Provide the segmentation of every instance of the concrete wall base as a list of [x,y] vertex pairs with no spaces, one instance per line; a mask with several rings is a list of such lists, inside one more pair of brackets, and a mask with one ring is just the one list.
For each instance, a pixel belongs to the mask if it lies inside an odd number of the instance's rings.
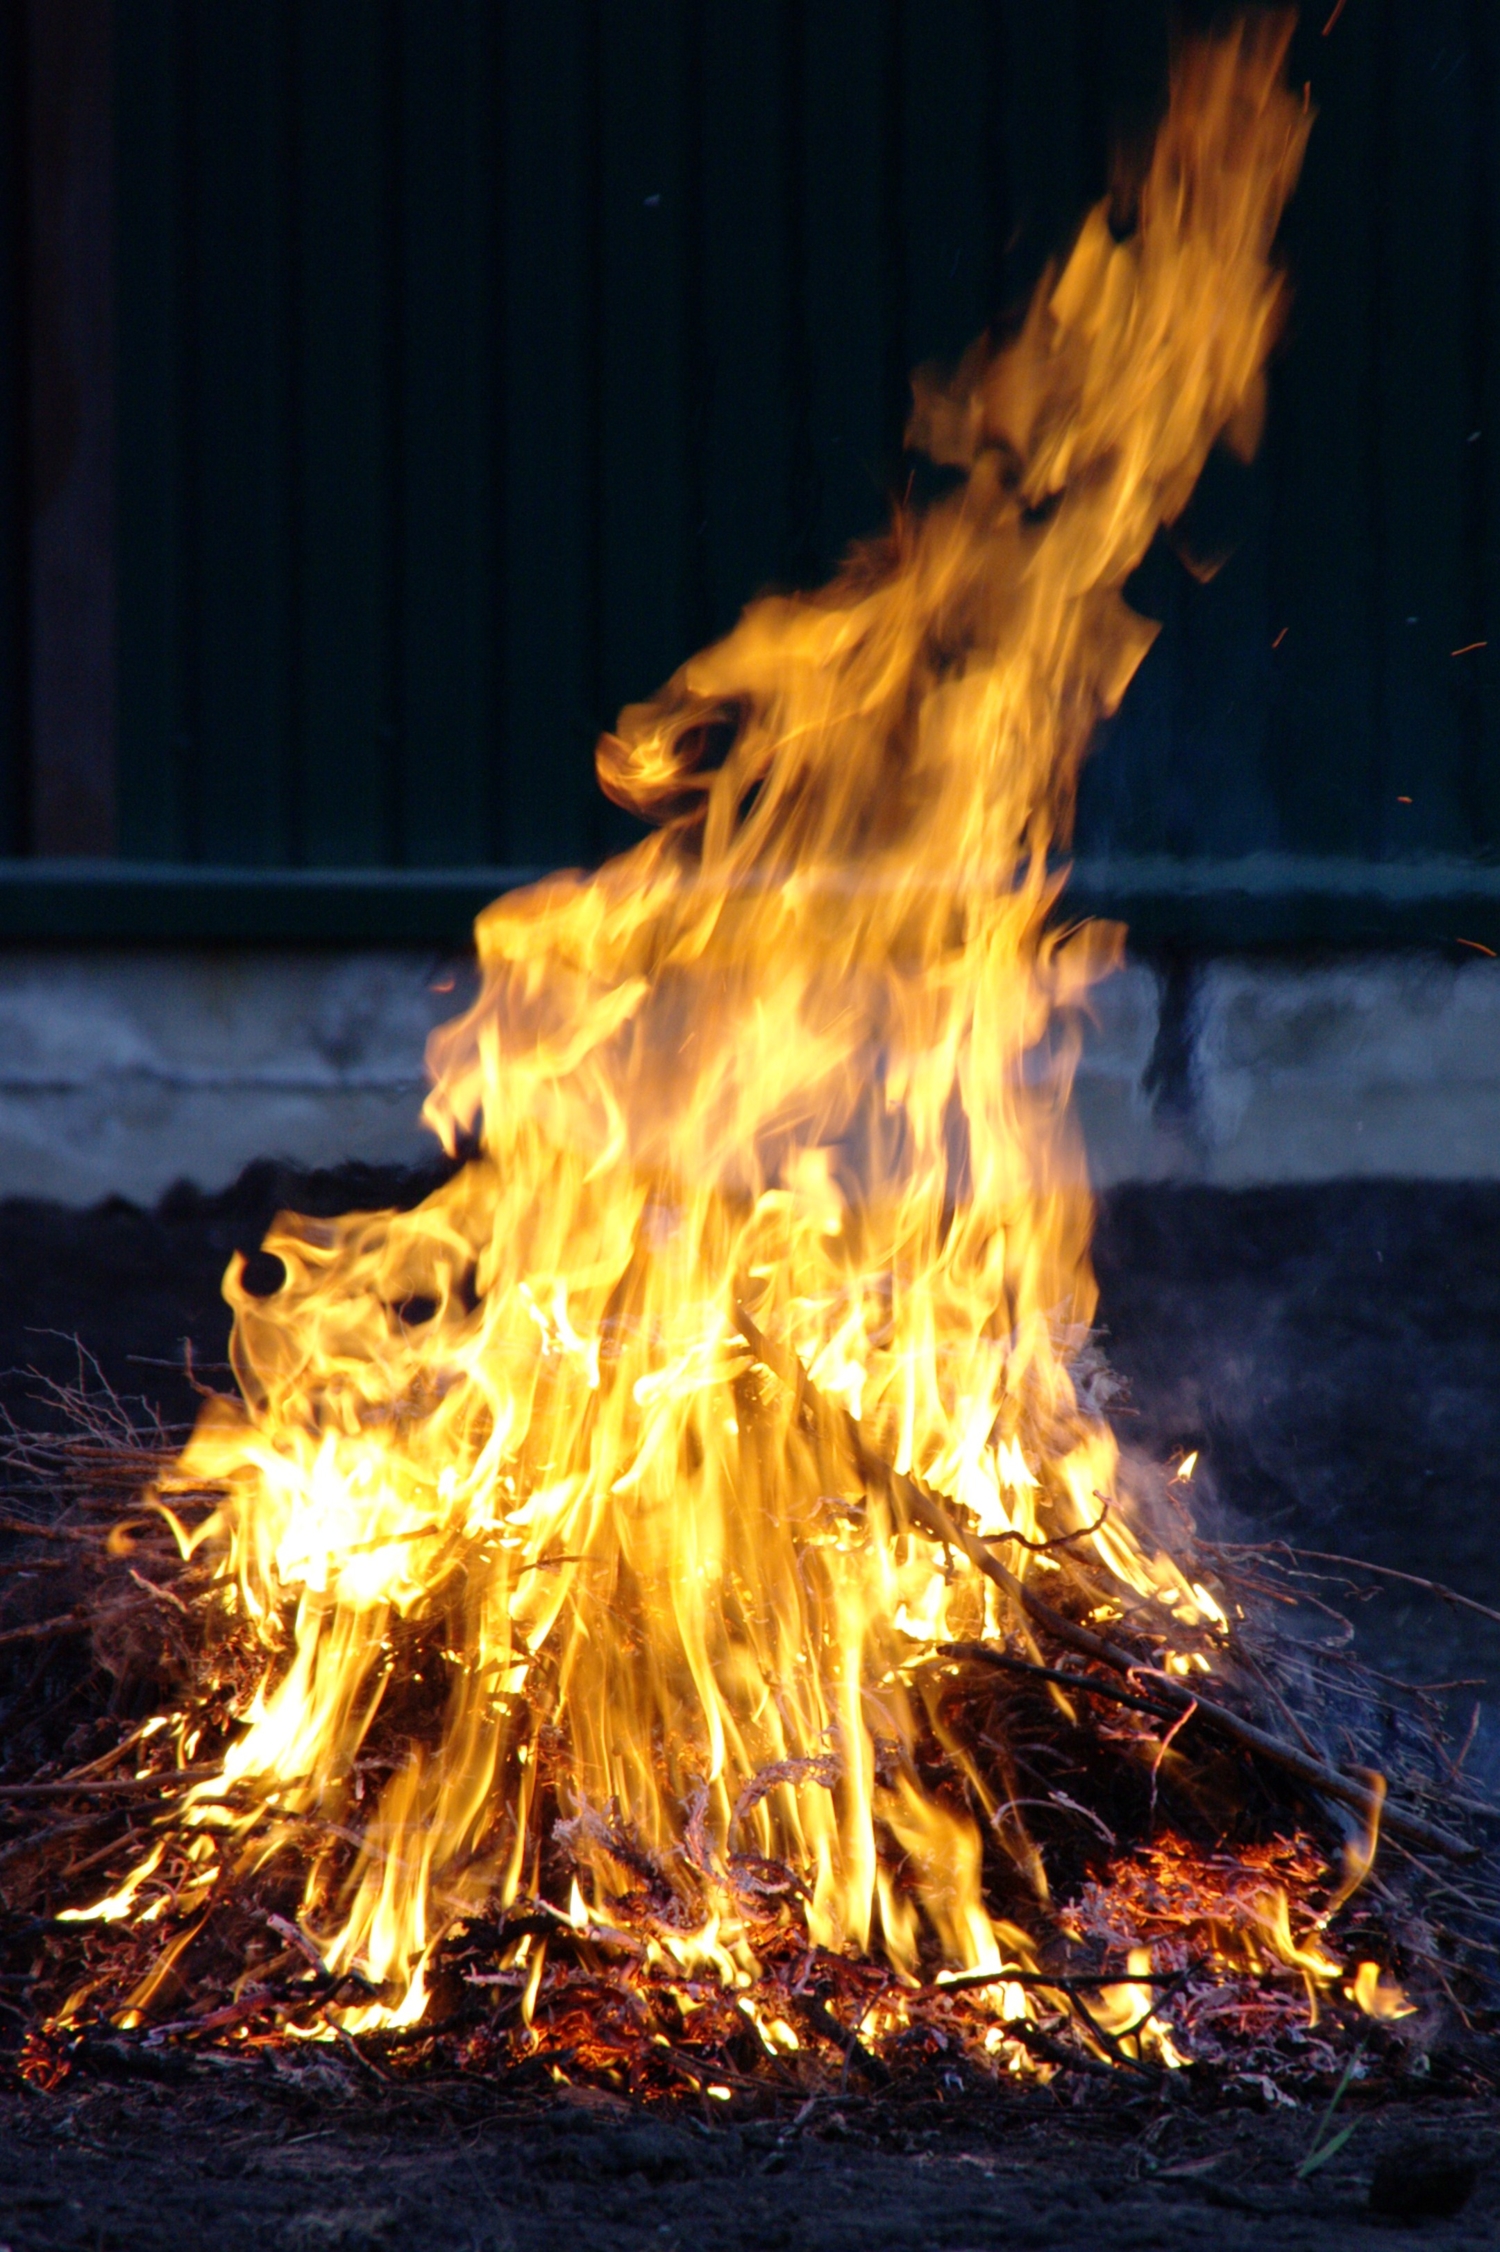
[[[349,1158],[411,1164],[433,1154],[433,1141],[419,1123],[426,1035],[463,1003],[472,973],[465,964],[413,952],[186,949],[97,952],[81,948],[0,953],[0,1196],[48,1197],[83,1206],[113,1194],[150,1203],[180,1179],[214,1191],[257,1156],[321,1166]],[[1415,955],[1350,957],[1306,966],[1244,957],[1181,962],[1165,970],[1135,959],[1096,991],[1075,1092],[1093,1177],[1101,1188],[1129,1180],[1185,1179],[1235,1186],[1365,1175],[1476,1179],[1500,1177],[1500,962]]]
[[1179,963],[1162,973],[1135,961],[1098,990],[1076,1091],[1094,1178],[1099,1187],[1134,1179],[1186,1179],[1233,1187],[1357,1176],[1465,1179],[1500,1178],[1500,963],[1477,954],[1470,963],[1413,954],[1349,957],[1307,966],[1242,957]]
[[149,1204],[180,1180],[211,1191],[223,1187],[255,1157],[279,1157],[314,1167],[359,1157],[374,1163],[415,1163],[434,1155],[435,1143],[418,1118],[426,1087],[423,1058],[428,1032],[455,1011],[473,981],[469,967],[417,953],[185,949],[100,952],[58,949],[0,953],[0,1196],[48,1197],[83,1206],[113,1194]]

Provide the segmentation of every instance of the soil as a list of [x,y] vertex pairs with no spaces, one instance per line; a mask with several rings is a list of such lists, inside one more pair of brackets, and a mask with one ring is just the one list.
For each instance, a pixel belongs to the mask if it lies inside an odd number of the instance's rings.
[[[993,2092],[968,2086],[819,2102],[804,2117],[739,2115],[644,2117],[575,2092],[467,2082],[413,2091],[330,2054],[160,2061],[176,2078],[77,2071],[53,2093],[15,2082],[0,2091],[0,2247],[290,2246],[496,2252],[555,2245],[826,2248],[1048,2246],[1051,2252],[1149,2246],[1492,2245],[1500,2236],[1500,2108],[1478,2093],[1500,2081],[1471,2051],[1463,2072],[1415,2055],[1401,2090],[1350,2088],[1341,2114],[1355,2129],[1330,2162],[1299,2183],[1295,2169],[1316,2142],[1317,2108],[1241,2082],[1229,2092],[1183,2073],[1147,2093],[1112,2085]],[[1500,1474],[1500,1187],[1372,1182],[1237,1193],[1153,1186],[1120,1190],[1102,1210],[1096,1250],[1108,1355],[1130,1386],[1117,1418],[1123,1441],[1158,1459],[1199,1449],[1195,1496],[1241,1537],[1282,1536],[1437,1579],[1500,1609],[1500,1555],[1492,1536]],[[81,1342],[107,1381],[175,1423],[191,1420],[194,1374],[222,1385],[228,1324],[218,1285],[231,1252],[253,1253],[277,1208],[326,1212],[416,1198],[437,1178],[350,1169],[309,1177],[267,1163],[216,1198],[181,1189],[149,1213],[115,1201],[86,1214],[31,1202],[0,1205],[0,1400],[24,1422],[48,1416],[44,1381],[74,1378]],[[1464,1681],[1500,1670],[1500,1627],[1389,1582],[1358,1609],[1361,1642],[1386,1662]],[[1479,1776],[1500,1771],[1495,1707],[1487,1704],[1469,1766]],[[1439,2217],[1471,2178],[1476,2185],[1456,2217]]]
[[[668,2252],[893,2252],[1042,2247],[1051,2252],[1145,2252],[1147,2248],[1329,2252],[1355,2244],[1442,2249],[1493,2246],[1500,2231],[1499,2125],[1493,2108],[1446,2104],[1381,2107],[1315,2177],[1295,2180],[1315,2123],[1302,2111],[1197,2113],[1157,2097],[1075,2113],[1047,2093],[955,2101],[888,2121],[863,2118],[856,2102],[826,2108],[802,2125],[640,2118],[608,2106],[563,2100],[482,2113],[471,2089],[413,2104],[329,2088],[324,2065],[291,2067],[275,2096],[221,2085],[174,2088],[99,2086],[53,2098],[31,2093],[0,2102],[0,2231],[17,2252],[54,2246],[104,2252],[175,2244],[335,2252],[516,2252],[575,2245]],[[1371,2182],[1426,2183],[1429,2207],[1460,2194],[1475,2173],[1478,2183],[1457,2217],[1400,2219],[1371,2211]]]

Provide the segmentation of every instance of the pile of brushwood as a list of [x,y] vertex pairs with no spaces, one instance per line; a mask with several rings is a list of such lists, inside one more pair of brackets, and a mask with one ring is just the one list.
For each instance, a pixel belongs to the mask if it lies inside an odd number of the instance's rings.
[[[1500,1814],[1464,1781],[1465,1742],[1447,1732],[1454,1685],[1411,1686],[1359,1659],[1339,1603],[1361,1588],[1361,1567],[1279,1546],[1206,1540],[1162,1474],[1137,1473],[1145,1507],[1172,1514],[1171,1543],[1187,1575],[1215,1587],[1232,1626],[1203,1639],[1213,1672],[1167,1670],[1183,1628],[1147,1602],[1098,1630],[1103,1575],[1067,1543],[1023,1581],[950,1504],[893,1471],[743,1313],[740,1327],[767,1383],[786,1383],[905,1522],[1005,1589],[1019,1629],[1005,1642],[914,1652],[912,1675],[928,1725],[915,1756],[925,1790],[972,1809],[986,1838],[984,1883],[991,1910],[1034,1933],[1036,1969],[1013,1977],[1007,2018],[990,1975],[900,1983],[881,1962],[808,1944],[798,1872],[711,1844],[692,1809],[670,1869],[642,1847],[619,1812],[552,1818],[535,1895],[454,1925],[432,1958],[423,2021],[398,2031],[349,2031],[372,1992],[358,1975],[331,1972],[299,1914],[303,1868],[290,1846],[227,1866],[210,1897],[177,1913],[170,1888],[192,1874],[176,1811],[189,1782],[215,1773],[265,1656],[226,1613],[209,1553],[185,1564],[169,1529],[138,1500],[184,1437],[119,1399],[89,1362],[0,1439],[0,2059],[37,2085],[90,2070],[278,2069],[314,2037],[371,2081],[450,2081],[464,2073],[593,2086],[638,2099],[776,2112],[832,2101],[887,2103],[1042,2077],[1063,2090],[1154,2083],[1299,2094],[1421,2077],[1475,2094],[1500,2086]],[[414,1626],[359,1762],[377,1785],[433,1727],[444,1672],[435,1634]],[[737,1922],[760,1969],[748,1988],[673,1949],[716,1912]],[[161,1842],[150,1920],[70,1921],[122,1881]],[[590,1863],[618,1874],[608,1913],[584,1927],[564,1909],[582,1829]],[[176,1766],[162,1712],[189,1716],[192,1765]],[[167,1959],[146,2011],[128,2012],[126,1999]],[[1378,1825],[1378,1855],[1354,1891],[1348,1881]]]

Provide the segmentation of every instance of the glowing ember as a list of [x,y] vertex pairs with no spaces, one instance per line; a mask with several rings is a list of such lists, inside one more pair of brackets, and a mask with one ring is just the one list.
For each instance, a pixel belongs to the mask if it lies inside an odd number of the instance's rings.
[[[962,481],[924,516],[904,515],[821,596],[765,600],[600,744],[602,786],[658,829],[595,876],[567,875],[496,903],[478,923],[482,996],[433,1042],[430,1123],[480,1152],[417,1211],[277,1223],[284,1287],[262,1300],[230,1269],[240,1401],[211,1400],[165,1495],[214,1489],[214,1514],[181,1542],[221,1558],[223,1599],[263,1645],[263,1673],[216,1779],[194,1785],[175,1824],[170,1957],[224,1874],[294,1855],[303,1890],[292,1938],[338,1992],[345,2028],[419,2020],[433,1947],[460,1919],[533,1900],[533,1924],[493,1973],[532,2023],[551,1927],[666,1984],[680,2013],[723,2011],[770,2058],[799,2048],[788,1939],[870,1965],[863,2039],[946,2038],[941,1970],[985,1995],[991,2052],[1035,2058],[1046,1989],[1027,1928],[988,1905],[985,1852],[1003,1854],[1040,1914],[1049,1888],[1018,1785],[1002,1795],[944,1732],[941,1650],[966,1643],[1041,1665],[1020,1591],[1038,1586],[1070,1619],[1151,1621],[1158,1663],[1116,1699],[1129,1757],[1144,1713],[1187,1713],[1225,1643],[1221,1599],[1174,1563],[1120,1489],[1113,1439],[1079,1372],[1093,1298],[1086,1177],[1067,1109],[1080,1006],[1118,934],[1049,928],[1081,756],[1153,639],[1119,591],[1159,526],[1179,514],[1215,441],[1252,446],[1283,295],[1269,252],[1309,124],[1279,80],[1287,27],[1264,26],[1185,54],[1128,240],[1097,209],[1005,350],[976,346],[949,385],[919,379],[911,439]],[[1120,1875],[1090,2021],[1098,2055],[1177,2059],[1158,1999],[1176,1922],[1214,1928],[1225,1958],[1281,1961],[1320,1990],[1342,1973],[1271,1880],[1177,1915]],[[164,1911],[161,1847],[91,1913],[140,1923]],[[610,2002],[581,1993],[570,2054],[606,2047]],[[1368,2011],[1400,2006],[1365,1963],[1349,1988]],[[934,1740],[964,1769],[967,1794],[933,1779]],[[1148,1743],[1152,1800],[1178,1724]],[[132,1997],[139,2014],[160,1990],[166,1955]]]

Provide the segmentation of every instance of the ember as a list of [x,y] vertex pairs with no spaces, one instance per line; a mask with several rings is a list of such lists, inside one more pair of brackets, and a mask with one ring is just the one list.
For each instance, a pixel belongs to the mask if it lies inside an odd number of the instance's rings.
[[[1265,2051],[1342,2015],[1393,2025],[1482,1946],[1494,1903],[1473,1885],[1435,1938],[1412,1904],[1413,1871],[1468,1855],[1425,1709],[1380,1701],[1347,1657],[1274,1626],[1258,1552],[1215,1548],[1187,1516],[1191,1456],[1169,1477],[1118,1458],[1090,1325],[1089,1194],[1067,1107],[1079,1012],[1119,934],[1053,922],[1080,758],[1153,638],[1119,590],[1218,442],[1252,447],[1284,294],[1269,253],[1310,122],[1279,78],[1288,30],[1266,24],[1185,52],[1128,238],[1098,208],[1006,349],[976,346],[949,384],[918,378],[911,440],[962,480],[924,516],[905,514],[820,597],[764,600],[599,747],[602,785],[658,830],[610,866],[498,901],[478,924],[482,996],[434,1045],[430,1123],[477,1153],[416,1210],[279,1222],[267,1240],[285,1280],[264,1299],[230,1268],[238,1398],[212,1396],[177,1460],[103,1424],[32,1464],[76,1498],[45,1538],[88,1551],[92,1633],[162,1644],[160,1714],[87,1767],[20,1786],[69,1810],[6,1848],[46,1946],[51,2011],[22,2068],[45,2080],[98,2041],[350,2044],[372,2072],[418,2056],[609,2081],[638,2095],[812,2092],[898,2072],[1148,2074]],[[1382,1836],[1404,1849],[1400,1878],[1371,1875]]]

